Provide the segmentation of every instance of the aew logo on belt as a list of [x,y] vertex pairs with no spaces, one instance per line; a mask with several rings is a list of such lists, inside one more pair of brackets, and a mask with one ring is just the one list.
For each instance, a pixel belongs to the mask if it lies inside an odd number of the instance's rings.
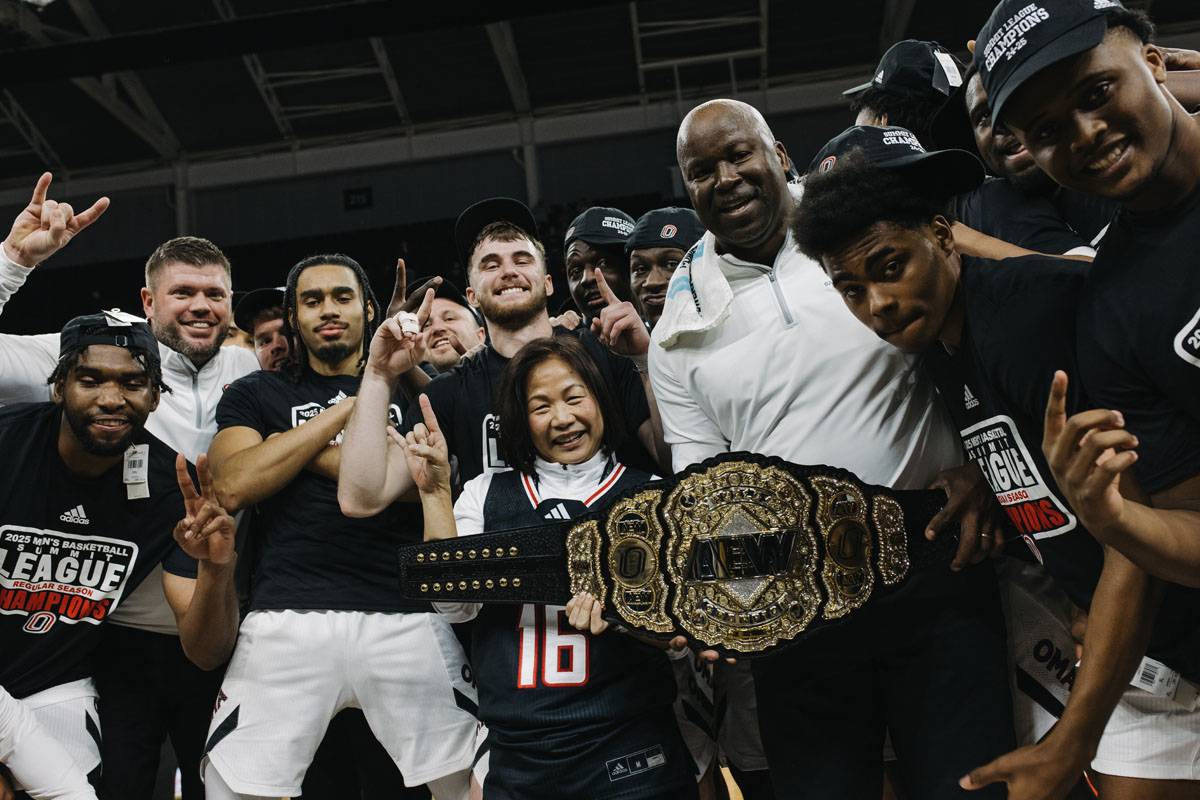
[[1059,535],[1075,528],[1077,521],[1064,502],[1057,497],[1040,475],[1027,447],[1019,435],[1012,419],[1003,415],[998,415],[961,431],[961,435],[968,455],[978,463],[1004,510],[1018,531],[1035,539]]
[[97,536],[85,536],[13,525],[0,526],[0,614],[28,617],[23,629],[29,633],[44,633],[57,622],[98,624],[117,608],[138,554],[137,545],[129,541]]

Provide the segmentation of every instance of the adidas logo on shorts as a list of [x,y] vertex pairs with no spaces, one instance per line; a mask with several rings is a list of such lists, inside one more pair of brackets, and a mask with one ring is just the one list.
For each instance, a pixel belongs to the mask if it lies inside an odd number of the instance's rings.
[[60,520],[77,524],[86,525],[91,524],[81,504],[74,508],[67,511],[60,515]]

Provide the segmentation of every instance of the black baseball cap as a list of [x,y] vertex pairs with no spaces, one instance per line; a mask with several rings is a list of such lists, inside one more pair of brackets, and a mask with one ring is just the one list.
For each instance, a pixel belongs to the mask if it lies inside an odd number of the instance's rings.
[[564,250],[575,240],[580,240],[593,245],[624,245],[635,224],[632,217],[619,209],[608,207],[592,207],[585,210],[572,221],[565,234]]
[[115,309],[95,314],[74,317],[63,328],[60,335],[60,357],[73,348],[94,345],[107,345],[145,351],[148,362],[157,367],[160,362],[158,343],[148,323],[131,314]]
[[463,270],[469,270],[470,256],[476,239],[483,228],[494,222],[508,222],[518,227],[527,233],[531,239],[538,239],[537,225],[532,213],[524,203],[516,199],[504,197],[494,197],[479,202],[469,207],[460,214],[455,225],[455,243]]
[[971,190],[984,180],[985,172],[982,162],[975,156],[965,151],[952,149],[926,152],[914,134],[906,129],[895,127],[853,126],[828,142],[810,164],[810,171],[825,172],[834,169],[838,158],[854,148],[860,148],[870,163],[877,168],[906,170],[919,174],[924,185],[944,190],[947,194],[954,195]]
[[235,307],[233,314],[234,324],[241,330],[249,334],[253,333],[252,329],[253,319],[262,310],[274,307],[282,308],[285,294],[285,287],[273,287],[256,289],[245,293],[240,299]]
[[1101,43],[1108,30],[1107,14],[1111,10],[1125,7],[1117,0],[1003,0],[995,8],[976,38],[975,58],[994,121],[1000,121],[1005,103],[1024,82],[1046,67],[1091,49]]
[[667,207],[649,211],[638,219],[625,245],[626,252],[630,253],[635,250],[662,247],[673,247],[686,251],[703,236],[705,229],[698,216],[692,209],[676,207]]
[[937,42],[908,39],[896,43],[887,50],[876,68],[874,77],[868,82],[844,91],[842,95],[852,95],[871,88],[902,98],[925,98],[935,95],[949,97],[961,83],[965,68],[961,61]]

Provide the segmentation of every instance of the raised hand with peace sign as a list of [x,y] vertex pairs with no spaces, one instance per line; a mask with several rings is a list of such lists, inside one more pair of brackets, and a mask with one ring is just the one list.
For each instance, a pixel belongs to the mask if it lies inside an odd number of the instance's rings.
[[65,246],[73,237],[100,217],[108,207],[110,200],[106,197],[100,197],[88,210],[75,214],[70,204],[47,199],[47,194],[52,178],[51,173],[46,172],[39,178],[29,204],[15,219],[11,230],[3,245],[5,253],[10,259],[23,266],[34,267]]
[[226,564],[234,558],[235,531],[236,527],[234,518],[226,512],[216,497],[206,455],[201,453],[197,458],[196,469],[199,485],[198,492],[188,471],[185,457],[180,453],[176,459],[176,469],[179,488],[183,495],[185,506],[185,516],[177,524],[174,530],[174,539],[188,555],[200,561],[208,561],[214,564]]

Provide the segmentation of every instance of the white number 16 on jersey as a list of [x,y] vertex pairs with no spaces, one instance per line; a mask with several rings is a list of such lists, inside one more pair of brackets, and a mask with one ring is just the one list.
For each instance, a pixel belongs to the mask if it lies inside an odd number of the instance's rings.
[[523,604],[517,628],[520,635],[518,667],[518,688],[537,688],[540,671],[542,685],[549,687],[580,686],[588,682],[588,659],[589,637],[585,633],[574,631],[566,621],[565,609],[561,606],[550,606]]

